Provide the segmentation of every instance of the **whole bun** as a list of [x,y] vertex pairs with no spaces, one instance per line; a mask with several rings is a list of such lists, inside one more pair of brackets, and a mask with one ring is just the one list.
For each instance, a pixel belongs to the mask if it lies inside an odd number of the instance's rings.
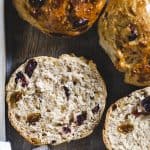
[[106,9],[103,15],[100,19],[99,24],[99,29],[100,43],[110,57],[112,61],[118,70],[125,73],[125,82],[131,84],[138,86],[150,86],[150,5],[149,1],[145,0],[110,0]]
[[102,9],[105,4],[106,0],[97,0],[95,1],[89,0],[41,0],[13,0],[15,6],[21,17],[35,27],[41,30],[42,32],[50,34],[62,35],[66,35],[73,36],[78,35],[86,31],[91,27],[98,17]]

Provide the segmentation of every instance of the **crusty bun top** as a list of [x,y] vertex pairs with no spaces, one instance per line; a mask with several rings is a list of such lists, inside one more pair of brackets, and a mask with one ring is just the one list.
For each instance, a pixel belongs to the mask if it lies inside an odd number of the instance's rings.
[[99,25],[100,43],[105,50],[111,58],[116,67],[121,71],[125,73],[125,81],[128,83],[139,86],[145,86],[150,85],[150,1],[146,0],[110,0],[104,14],[103,15],[100,20]]
[[86,31],[88,29],[89,29],[96,20],[99,15],[101,10],[104,5],[106,0],[95,0],[97,1],[91,0],[13,0],[16,8],[21,16],[27,21],[44,32],[48,33],[52,33],[69,35],[74,36]]

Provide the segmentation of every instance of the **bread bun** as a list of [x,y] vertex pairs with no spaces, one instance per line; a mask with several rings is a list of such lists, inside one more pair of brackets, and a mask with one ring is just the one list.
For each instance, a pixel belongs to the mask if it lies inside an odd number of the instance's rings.
[[106,0],[98,0],[96,1],[86,0],[38,0],[13,0],[15,6],[21,17],[32,25],[39,29],[40,30],[45,33],[57,35],[66,35],[73,36],[78,35],[86,31],[91,27],[98,17],[102,9],[105,4]]
[[9,81],[6,88],[7,96],[6,100],[8,104],[8,117],[13,127],[27,140],[31,143],[35,145],[40,145],[47,144],[56,145],[85,137],[92,133],[95,127],[99,122],[105,106],[106,92],[105,84],[98,71],[95,64],[91,61],[86,60],[86,59],[68,55],[63,55],[58,58],[49,57],[45,56],[41,56],[29,59],[14,72]]
[[147,87],[147,88],[136,91],[130,94],[130,95],[120,99],[116,103],[112,104],[107,113],[106,117],[105,126],[103,132],[103,136],[104,142],[108,150],[150,150],[150,133],[149,135],[150,127],[150,87]]
[[150,2],[146,0],[109,0],[108,5],[99,21],[99,28],[98,30],[100,38],[100,44],[104,49],[109,56],[116,67],[120,71],[125,73],[125,82],[131,84],[138,86],[150,86]]

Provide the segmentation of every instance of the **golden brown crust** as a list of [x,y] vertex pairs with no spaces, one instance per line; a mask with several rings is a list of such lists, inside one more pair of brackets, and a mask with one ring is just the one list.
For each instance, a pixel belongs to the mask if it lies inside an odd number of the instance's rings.
[[68,35],[73,36],[78,35],[86,31],[91,27],[98,17],[104,5],[106,0],[94,0],[96,1],[87,0],[41,0],[44,2],[40,5],[34,5],[29,1],[39,1],[37,0],[21,0],[23,1],[17,0],[13,0],[15,6],[21,17],[28,22],[42,31],[42,32],[50,34],[63,35]]
[[112,60],[118,70],[125,73],[125,82],[138,86],[146,86],[150,85],[150,5],[149,1],[145,0],[136,0],[132,1],[128,0],[110,0],[106,9],[103,15],[100,20],[99,25],[100,43]]
[[107,128],[107,125],[109,121],[109,116],[112,110],[112,106],[115,104],[112,104],[107,111],[107,114],[106,115],[104,127],[102,132],[103,134],[103,141],[105,145],[108,150],[112,150],[110,142],[107,137],[106,135],[106,131],[105,128]]

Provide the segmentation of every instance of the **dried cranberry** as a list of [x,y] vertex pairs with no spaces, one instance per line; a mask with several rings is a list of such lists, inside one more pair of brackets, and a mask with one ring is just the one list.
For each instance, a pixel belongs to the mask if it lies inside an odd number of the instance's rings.
[[136,109],[132,111],[132,113],[136,118],[142,115],[144,115],[145,116],[150,114],[150,112],[143,111],[139,112],[138,109]]
[[98,104],[97,106],[95,106],[92,110],[93,114],[99,113],[98,112],[100,108]]
[[149,112],[138,112],[136,113],[132,113],[136,116],[134,117],[139,117],[141,115],[146,116],[150,114]]
[[132,113],[136,118],[140,116],[141,114],[141,112],[138,112],[137,108],[136,110],[132,111]]
[[62,87],[64,88],[65,94],[67,98],[68,101],[69,99],[70,93],[68,88],[66,86]]
[[30,5],[34,7],[38,7],[39,8],[43,6],[46,0],[29,0]]
[[143,100],[142,100],[141,104],[144,108],[146,112],[150,113],[150,96],[147,97]]
[[30,59],[32,60],[29,60],[25,68],[25,72],[28,76],[30,79],[32,75],[35,68],[36,68],[37,64],[37,63],[34,59]]
[[86,120],[87,116],[87,112],[83,111],[85,112],[81,112],[83,113],[77,116],[77,123],[79,126],[82,125],[85,120]]
[[68,127],[63,127],[63,132],[66,133],[66,134],[71,132],[71,129]]
[[128,37],[129,41],[133,41],[137,38],[138,34],[138,32],[135,26],[136,25],[130,24],[129,23],[130,32],[131,32],[129,36]]
[[28,84],[24,75],[21,71],[16,74],[15,82],[17,85],[18,81],[19,80],[20,80],[22,84],[22,87],[24,87],[28,85]]

